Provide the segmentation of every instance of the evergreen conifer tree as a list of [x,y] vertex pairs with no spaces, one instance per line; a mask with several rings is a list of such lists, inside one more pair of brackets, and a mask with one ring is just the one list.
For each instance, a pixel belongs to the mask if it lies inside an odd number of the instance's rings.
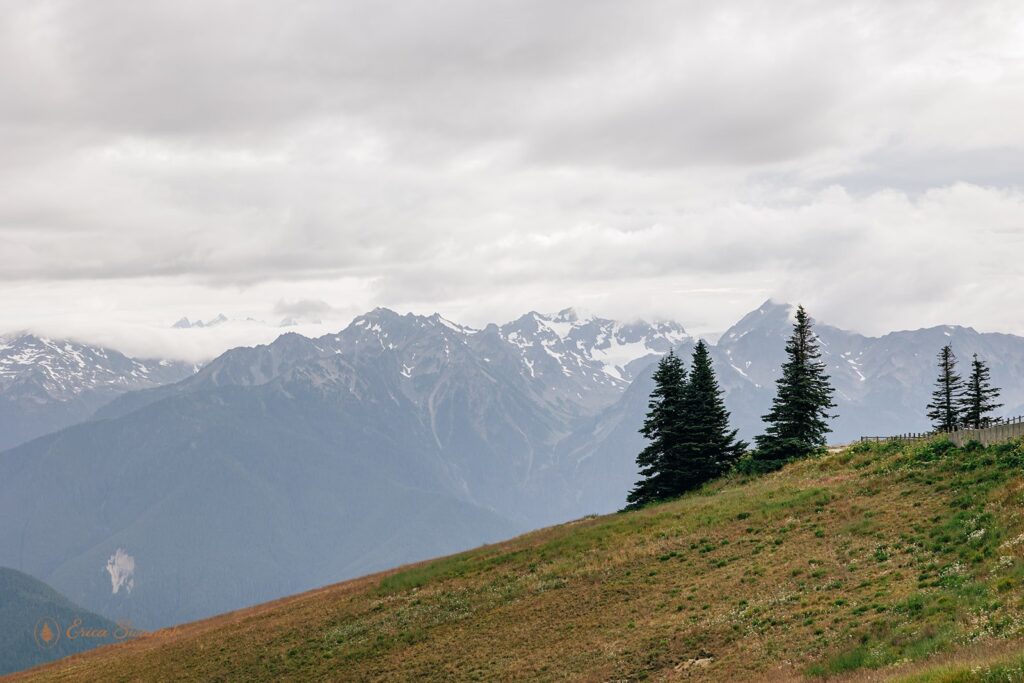
[[956,370],[957,360],[951,346],[947,344],[940,351],[938,355],[938,365],[940,373],[936,381],[936,387],[932,395],[932,401],[927,405],[928,411],[927,416],[932,422],[934,430],[938,432],[944,432],[953,431],[959,427],[961,422],[961,405],[963,390],[963,382]]
[[680,422],[682,398],[686,383],[686,371],[680,358],[671,350],[660,361],[653,376],[655,387],[650,397],[648,414],[640,431],[649,441],[647,447],[636,457],[642,478],[627,497],[627,509],[635,508],[676,495],[677,485],[673,480],[678,468],[676,464],[678,452],[678,430]]
[[811,320],[803,307],[798,306],[792,334],[785,346],[787,359],[782,368],[782,375],[777,381],[777,391],[770,412],[762,418],[767,424],[764,434],[756,437],[757,450],[754,454],[754,468],[761,471],[776,469],[791,460],[808,456],[826,445],[826,436],[831,430],[828,424],[829,410],[835,406],[832,400],[834,390],[826,373],[826,365],[822,361],[817,339],[813,332]]
[[1003,405],[996,402],[1000,393],[1000,389],[993,387],[990,380],[990,371],[987,364],[974,354],[971,364],[971,372],[968,378],[960,401],[961,421],[964,426],[973,429],[980,429],[990,426],[992,422],[990,414]]
[[690,490],[725,473],[747,448],[746,442],[736,440],[737,430],[730,429],[729,418],[714,371],[708,347],[703,340],[699,340],[694,350],[689,375],[682,397],[682,421],[678,430],[678,458],[675,462],[679,469],[673,473],[672,480],[677,489],[677,494]]

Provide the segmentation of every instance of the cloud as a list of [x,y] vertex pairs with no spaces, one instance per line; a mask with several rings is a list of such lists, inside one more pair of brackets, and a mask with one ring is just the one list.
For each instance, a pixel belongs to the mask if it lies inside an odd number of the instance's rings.
[[[884,189],[861,197],[834,186],[784,200],[717,203],[699,210],[650,216],[650,223],[580,224],[560,229],[544,225],[509,233],[466,232],[450,243],[427,244],[387,258],[370,277],[354,276],[342,281],[279,281],[245,289],[206,289],[200,285],[185,286],[157,278],[136,286],[129,299],[118,281],[99,289],[94,305],[84,307],[82,283],[49,284],[50,297],[69,308],[33,322],[34,329],[113,345],[135,354],[206,360],[232,345],[270,342],[280,331],[275,322],[289,317],[303,323],[297,330],[312,335],[338,331],[355,315],[377,304],[424,313],[439,311],[452,319],[477,325],[511,319],[530,309],[557,310],[571,304],[626,320],[638,316],[675,318],[696,332],[720,331],[768,297],[805,302],[819,319],[870,334],[899,328],[956,322],[991,330],[1024,332],[1024,319],[1014,312],[1024,268],[1016,257],[1024,246],[1019,220],[1024,214],[1024,190],[995,190],[962,183],[917,194]],[[182,315],[209,318],[222,310],[233,320],[211,329],[169,330],[169,323]],[[152,322],[127,324],[114,321],[122,311],[146,310]],[[0,293],[13,311],[26,285]],[[179,297],[202,302],[203,308],[167,309]],[[338,308],[315,296],[319,293],[346,303]],[[280,291],[292,293],[268,306],[267,299]],[[269,320],[270,325],[246,320],[247,316]]]
[[322,319],[338,315],[336,309],[326,302],[321,300],[306,299],[291,301],[280,300],[274,305],[273,312],[295,322],[302,321],[318,324],[322,322]]
[[156,2],[43,0],[0,9],[0,330],[39,325],[95,335],[117,327],[132,348],[190,346],[182,355],[196,356],[243,337],[164,338],[162,328],[182,316],[340,321],[376,304],[445,314],[474,323],[504,319],[524,310],[579,304],[610,314],[639,310],[721,328],[768,296],[804,299],[839,321],[871,332],[882,326],[968,321],[986,328],[1023,330],[1024,322],[1005,312],[1024,303],[1012,284],[1024,186],[1024,8],[1013,2],[808,3],[567,1],[303,2],[286,9],[271,2]]

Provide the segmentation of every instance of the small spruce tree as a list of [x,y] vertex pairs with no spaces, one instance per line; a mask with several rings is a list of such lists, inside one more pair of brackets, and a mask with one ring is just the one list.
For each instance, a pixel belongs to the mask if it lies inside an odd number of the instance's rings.
[[679,469],[676,463],[678,456],[678,430],[680,422],[682,398],[686,383],[686,371],[680,358],[671,350],[659,362],[653,376],[655,387],[649,399],[649,411],[640,431],[650,442],[636,458],[642,478],[627,496],[627,509],[637,508],[676,495],[677,485],[673,478]]
[[940,372],[936,382],[936,387],[932,395],[932,400],[927,406],[928,410],[927,416],[932,422],[935,432],[947,432],[956,430],[961,424],[961,405],[963,393],[963,380],[956,370],[957,359],[951,347],[948,343],[940,351],[938,355],[938,365]]
[[1000,394],[1000,389],[993,387],[990,380],[990,371],[988,365],[974,354],[971,364],[971,370],[959,402],[961,423],[967,428],[978,429],[990,426],[992,422],[991,413],[1003,405],[996,402]]
[[797,310],[792,334],[784,347],[788,358],[782,367],[782,375],[777,381],[777,392],[770,411],[763,418],[767,425],[764,434],[755,438],[757,449],[753,455],[753,469],[764,472],[776,469],[789,461],[807,456],[823,448],[830,429],[828,421],[832,416],[829,411],[836,406],[832,399],[834,393],[818,346],[818,340],[812,329],[812,322],[802,305]]
[[682,422],[679,426],[676,464],[680,469],[672,474],[672,480],[676,485],[678,494],[695,488],[727,472],[746,449],[747,443],[736,439],[737,429],[730,429],[729,418],[722,396],[722,392],[716,378],[708,348],[703,340],[698,340],[693,353],[691,367],[682,398]]

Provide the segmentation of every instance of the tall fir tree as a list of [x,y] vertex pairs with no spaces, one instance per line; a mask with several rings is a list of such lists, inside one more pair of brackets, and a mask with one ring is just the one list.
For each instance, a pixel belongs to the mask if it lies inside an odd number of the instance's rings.
[[627,496],[627,509],[642,507],[649,503],[665,499],[674,496],[677,485],[673,480],[678,468],[676,462],[678,458],[678,432],[680,421],[682,401],[687,379],[687,374],[680,358],[671,350],[659,362],[653,376],[655,387],[650,397],[648,414],[640,431],[648,440],[650,444],[636,457],[642,478]]
[[757,449],[753,455],[755,470],[766,471],[776,469],[791,460],[805,457],[825,446],[827,434],[831,431],[828,421],[832,416],[829,411],[836,406],[832,399],[834,390],[826,373],[826,364],[822,361],[817,339],[812,328],[812,322],[802,305],[797,310],[792,334],[785,345],[787,359],[782,368],[782,375],[777,381],[777,390],[770,412],[762,418],[767,424],[764,434],[755,438]]
[[747,443],[736,439],[737,429],[730,429],[728,412],[722,398],[723,393],[716,378],[708,348],[703,340],[699,340],[694,349],[689,375],[682,397],[682,421],[678,430],[678,458],[675,462],[679,469],[671,477],[677,488],[677,495],[697,487],[725,473],[747,449]]
[[991,413],[1004,404],[996,402],[1000,394],[1000,389],[992,386],[990,379],[990,371],[988,365],[974,354],[971,364],[971,370],[959,403],[961,423],[967,428],[978,429],[990,426],[992,422]]
[[932,395],[932,401],[927,405],[928,411],[926,415],[932,422],[934,431],[945,432],[957,430],[961,423],[961,405],[963,393],[963,380],[956,370],[957,360],[951,346],[947,343],[940,351],[938,355],[938,365],[940,373],[936,381],[936,387]]

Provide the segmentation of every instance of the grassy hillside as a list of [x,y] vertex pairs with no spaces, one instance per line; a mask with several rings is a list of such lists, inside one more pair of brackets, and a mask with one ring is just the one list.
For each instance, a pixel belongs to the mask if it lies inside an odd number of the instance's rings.
[[344,680],[645,679],[772,680],[843,675],[872,679],[906,675],[929,681],[956,680],[956,659],[946,661],[947,673],[912,664],[945,653],[983,652],[998,641],[1009,660],[965,667],[1017,667],[1012,640],[1024,631],[1024,445],[958,449],[943,441],[912,445],[863,446],[797,464],[762,479],[730,479],[676,501],[635,512],[588,519],[532,533],[501,544],[338,585],[98,650],[33,672],[31,680]]

